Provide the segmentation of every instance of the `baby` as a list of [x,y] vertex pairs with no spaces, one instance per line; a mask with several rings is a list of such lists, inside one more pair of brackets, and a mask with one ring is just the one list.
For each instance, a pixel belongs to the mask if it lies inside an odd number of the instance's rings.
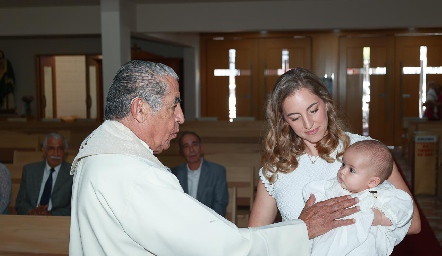
[[410,226],[413,213],[413,201],[409,194],[396,188],[386,180],[391,174],[393,166],[393,158],[389,149],[379,141],[373,140],[366,140],[352,144],[344,153],[341,167],[338,172],[337,177],[331,180],[314,181],[306,185],[303,192],[304,202],[309,198],[310,194],[314,194],[317,202],[343,195],[351,195],[359,198],[360,211],[348,217],[356,220],[355,224],[334,229],[327,233],[311,240],[311,255],[355,255],[359,256],[366,255],[390,255],[395,247],[405,236]]

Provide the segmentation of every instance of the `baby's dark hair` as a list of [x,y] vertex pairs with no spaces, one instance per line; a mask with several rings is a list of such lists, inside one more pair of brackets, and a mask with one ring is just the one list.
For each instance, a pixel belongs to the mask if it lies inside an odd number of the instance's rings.
[[380,178],[380,183],[387,179],[391,175],[394,161],[391,152],[387,146],[381,142],[376,140],[365,140],[354,143],[346,150],[351,149],[355,150],[362,155],[368,159],[366,160],[371,162],[371,169],[375,174],[376,176]]

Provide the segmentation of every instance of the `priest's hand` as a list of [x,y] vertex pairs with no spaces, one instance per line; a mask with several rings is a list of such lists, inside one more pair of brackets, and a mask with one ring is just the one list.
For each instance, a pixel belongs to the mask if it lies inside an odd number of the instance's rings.
[[343,196],[334,198],[324,201],[315,204],[315,196],[311,195],[300,215],[299,218],[305,222],[308,230],[309,239],[311,239],[321,235],[335,228],[348,225],[355,223],[355,219],[339,219],[359,211],[359,207],[352,207],[358,202],[358,198],[353,198],[349,196]]

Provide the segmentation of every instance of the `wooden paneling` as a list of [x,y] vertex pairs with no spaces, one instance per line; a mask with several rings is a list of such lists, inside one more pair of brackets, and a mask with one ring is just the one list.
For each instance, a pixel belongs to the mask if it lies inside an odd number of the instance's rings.
[[[349,119],[353,132],[360,134],[364,134],[363,120],[367,120],[368,126],[365,130],[369,136],[379,140],[388,145],[393,145],[394,126],[392,121],[394,115],[393,111],[394,109],[393,98],[394,93],[393,78],[393,67],[394,37],[375,36],[373,37],[342,37],[340,41],[341,52],[340,81],[340,100],[339,104],[346,117]],[[386,74],[377,74],[373,73],[368,70],[364,71],[370,74],[364,76],[369,78],[368,90],[364,91],[371,95],[367,100],[368,104],[369,115],[365,117],[363,113],[364,74],[347,74],[347,69],[350,68],[361,71],[364,67],[363,47],[370,47],[369,63],[364,64],[371,68],[386,68]]]
[[35,216],[13,215],[0,215],[0,226],[2,227],[0,230],[0,255],[69,255],[69,249],[70,217],[64,216]]
[[257,103],[257,86],[256,82],[257,74],[257,55],[258,51],[257,46],[257,41],[248,39],[249,40],[208,40],[206,45],[207,49],[206,62],[207,68],[206,75],[205,93],[203,96],[205,104],[202,104],[202,113],[206,116],[216,116],[220,120],[229,120],[229,89],[230,81],[228,76],[214,76],[214,69],[220,69],[229,70],[229,49],[236,49],[236,55],[234,58],[235,68],[240,70],[239,75],[234,77],[234,83],[236,87],[237,116],[255,116],[253,112],[254,107]]
[[[258,65],[259,69],[258,87],[259,93],[259,118],[264,120],[264,107],[267,99],[273,88],[275,83],[279,76],[277,72],[279,70],[284,71],[283,66],[287,64],[284,68],[289,69],[299,67],[303,67],[311,70],[312,54],[311,37],[302,37],[273,38],[259,39],[259,61]],[[282,51],[284,50],[288,51],[288,63],[283,64],[283,60]]]
[[[221,120],[229,120],[229,76],[214,76],[214,69],[229,69],[229,49],[236,49],[235,69],[239,70],[239,74],[235,76],[236,92],[236,117],[252,117],[258,120],[264,118],[264,108],[267,97],[278,77],[278,69],[300,67],[311,69],[312,63],[312,53],[311,38],[307,36],[295,36],[291,34],[263,37],[250,37],[246,35],[233,36],[229,34],[225,36],[221,34],[203,36],[201,42],[202,55],[201,60],[202,67],[201,80],[201,90],[202,94],[201,105],[201,116],[214,116]],[[283,50],[288,50],[288,63],[283,65]]]
[[[394,101],[396,106],[395,111],[395,119],[394,119],[397,129],[395,136],[395,144],[400,145],[402,140],[401,133],[398,131],[403,129],[403,118],[419,117],[419,96],[420,98],[419,92],[420,74],[402,74],[402,67],[420,67],[420,46],[427,46],[427,67],[438,67],[442,66],[442,36],[438,35],[424,36],[417,35],[415,36],[405,36],[397,37],[395,41],[395,47],[396,51],[395,58],[395,97]],[[442,84],[442,74],[428,74],[426,77],[426,82],[431,81]]]

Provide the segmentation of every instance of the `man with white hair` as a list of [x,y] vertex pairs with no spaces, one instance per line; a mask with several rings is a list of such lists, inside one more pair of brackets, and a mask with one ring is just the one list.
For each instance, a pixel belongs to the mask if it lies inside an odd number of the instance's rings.
[[44,161],[28,164],[23,167],[22,175],[19,192],[16,199],[16,208],[17,214],[24,215],[46,215],[69,216],[71,212],[71,200],[73,179],[70,173],[71,164],[64,161],[64,156],[68,146],[67,142],[63,136],[57,133],[54,132],[47,134],[43,142],[42,150],[45,157]]

